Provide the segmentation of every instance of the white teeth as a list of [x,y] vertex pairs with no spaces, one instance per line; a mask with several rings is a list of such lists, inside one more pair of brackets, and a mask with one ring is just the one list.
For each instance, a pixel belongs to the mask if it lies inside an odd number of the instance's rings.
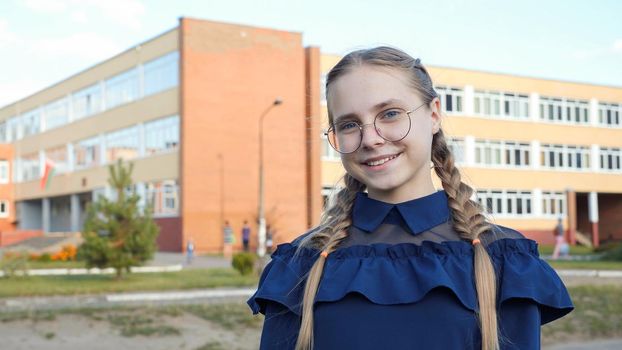
[[387,157],[387,158],[375,161],[365,163],[369,166],[375,166],[383,164],[390,160],[391,160],[397,157],[397,155],[393,155],[395,156]]

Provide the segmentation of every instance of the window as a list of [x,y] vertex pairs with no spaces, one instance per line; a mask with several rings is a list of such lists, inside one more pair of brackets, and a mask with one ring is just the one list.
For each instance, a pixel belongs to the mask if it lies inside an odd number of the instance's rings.
[[606,126],[622,126],[622,106],[618,104],[608,103],[599,103],[598,109],[599,111],[599,124]]
[[322,158],[323,160],[338,161],[340,160],[340,154],[332,147],[328,141],[328,139],[325,134],[321,134],[321,152]]
[[0,122],[0,143],[5,143],[10,141],[7,138],[7,124],[5,121],[1,121],[3,122]]
[[48,104],[44,107],[45,115],[45,130],[50,130],[56,128],[65,124],[68,122],[68,104],[66,98],[63,98]]
[[0,200],[0,217],[3,218],[7,218],[9,215],[9,201],[7,200]]
[[146,96],[174,87],[178,85],[178,62],[179,54],[177,50],[144,64],[143,68],[144,76],[144,95]]
[[28,112],[24,114],[22,119],[23,123],[23,137],[36,134],[40,132],[40,126],[41,110],[38,108]]
[[19,117],[15,116],[14,117],[8,118],[7,121],[7,142],[13,142],[17,140],[21,139],[22,135],[20,126],[20,122]]
[[580,170],[588,170],[590,167],[590,151],[588,147],[582,146],[567,145],[547,144],[541,145],[540,164],[541,166],[549,168],[554,168]]
[[100,137],[97,136],[81,141],[74,145],[74,153],[75,169],[80,169],[95,166],[100,164],[100,147],[101,147],[99,138]]
[[585,124],[589,123],[589,113],[588,115],[589,105],[588,101],[580,100],[575,100],[559,98],[542,97],[540,100],[540,119],[551,122],[571,123],[578,124]]
[[447,145],[454,158],[454,161],[459,164],[464,162],[464,151],[465,147],[463,139],[455,138],[448,138],[447,141]]
[[53,165],[54,172],[58,174],[67,172],[69,164],[68,165],[67,147],[64,145],[52,148],[45,151],[45,155],[47,159],[51,161]]
[[7,160],[2,159],[1,161],[0,159],[0,184],[8,184],[9,182],[9,176],[10,172],[9,165],[9,161]]
[[165,180],[154,182],[146,183],[146,204],[152,208],[154,216],[174,216],[178,215],[179,203],[179,198],[178,194],[179,190],[178,185],[176,180]]
[[38,179],[40,175],[40,164],[39,157],[38,153],[32,153],[34,154],[25,155],[20,158],[21,172],[21,181],[29,181]]
[[495,216],[508,217],[521,217],[526,216],[528,217],[532,215],[532,206],[531,191],[504,190],[477,190],[477,200],[485,209],[487,213]]
[[622,166],[621,162],[622,160],[622,149],[618,148],[603,148],[601,147],[599,151],[600,165],[600,169],[606,171],[622,171]]
[[450,113],[459,113],[463,112],[463,105],[464,93],[462,89],[441,86],[437,86],[435,89],[439,96],[440,101],[443,108],[445,112]]
[[101,86],[97,83],[93,85],[74,93],[72,97],[73,103],[73,114],[74,120],[78,120],[90,115],[100,112],[102,109],[102,95]]
[[475,163],[480,165],[495,166],[520,167],[529,167],[530,163],[530,145],[526,143],[522,143],[506,141],[477,140],[475,146]]
[[111,132],[106,135],[106,162],[113,162],[121,158],[126,160],[136,158],[139,153],[139,142],[138,127],[136,126],[131,127]]
[[502,116],[510,118],[529,119],[529,98],[527,95],[523,95],[512,93],[504,93],[502,97],[503,99],[503,105]]
[[502,99],[502,94],[497,92],[476,91],[474,95],[474,110],[475,114],[486,116],[499,117],[503,116],[501,112]]
[[179,142],[179,116],[176,115],[145,123],[144,129],[145,135],[145,154],[146,156],[163,152],[169,150],[177,149]]
[[106,107],[107,109],[136,100],[139,96],[138,85],[138,71],[134,68],[113,77],[105,81],[106,101]]
[[565,216],[565,197],[564,193],[560,192],[542,192],[542,212],[543,216],[558,217]]

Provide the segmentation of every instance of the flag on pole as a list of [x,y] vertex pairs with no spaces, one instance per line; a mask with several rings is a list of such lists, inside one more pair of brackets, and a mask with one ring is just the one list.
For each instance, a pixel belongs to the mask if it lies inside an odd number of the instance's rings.
[[43,189],[47,189],[49,186],[51,177],[54,175],[55,168],[54,170],[54,164],[51,160],[47,159],[46,158],[44,173],[42,178],[41,179],[40,184],[40,188]]

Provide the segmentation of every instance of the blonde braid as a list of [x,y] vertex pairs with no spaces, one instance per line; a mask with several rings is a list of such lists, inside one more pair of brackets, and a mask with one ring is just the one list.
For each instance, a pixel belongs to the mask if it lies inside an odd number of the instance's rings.
[[[470,199],[473,189],[462,181],[459,170],[454,166],[454,159],[446,143],[442,129],[434,135],[432,145],[432,159],[435,171],[442,183],[444,189],[448,196],[448,204],[452,211],[453,227],[461,237],[472,242],[477,239],[481,233],[490,229],[490,224],[485,220],[480,204]],[[479,308],[479,320],[482,337],[482,350],[495,350],[499,348],[498,325],[496,307],[496,277],[493,265],[485,248],[476,240],[474,246],[474,265],[475,283],[477,292]]]
[[[299,248],[309,246],[321,249],[324,254],[329,254],[334,251],[342,240],[347,237],[347,230],[351,224],[351,212],[356,193],[365,189],[365,185],[361,183],[348,174],[344,175],[345,188],[338,192],[335,204],[321,215],[320,229],[316,232],[309,234],[301,243]],[[320,255],[309,271],[305,287],[302,305],[302,318],[301,325],[295,349],[298,350],[307,350],[313,348],[313,307],[326,260],[326,256]]]

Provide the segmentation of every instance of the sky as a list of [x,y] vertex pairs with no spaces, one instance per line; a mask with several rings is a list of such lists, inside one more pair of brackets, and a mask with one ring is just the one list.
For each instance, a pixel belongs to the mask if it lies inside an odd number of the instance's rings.
[[220,0],[0,0],[0,107],[32,94],[170,29],[177,25],[179,17],[189,17],[301,32],[304,45],[319,46],[322,52],[342,55],[352,50],[380,45],[396,46],[421,59],[424,64],[622,87],[622,0],[524,0],[520,1],[464,0],[383,0]]

